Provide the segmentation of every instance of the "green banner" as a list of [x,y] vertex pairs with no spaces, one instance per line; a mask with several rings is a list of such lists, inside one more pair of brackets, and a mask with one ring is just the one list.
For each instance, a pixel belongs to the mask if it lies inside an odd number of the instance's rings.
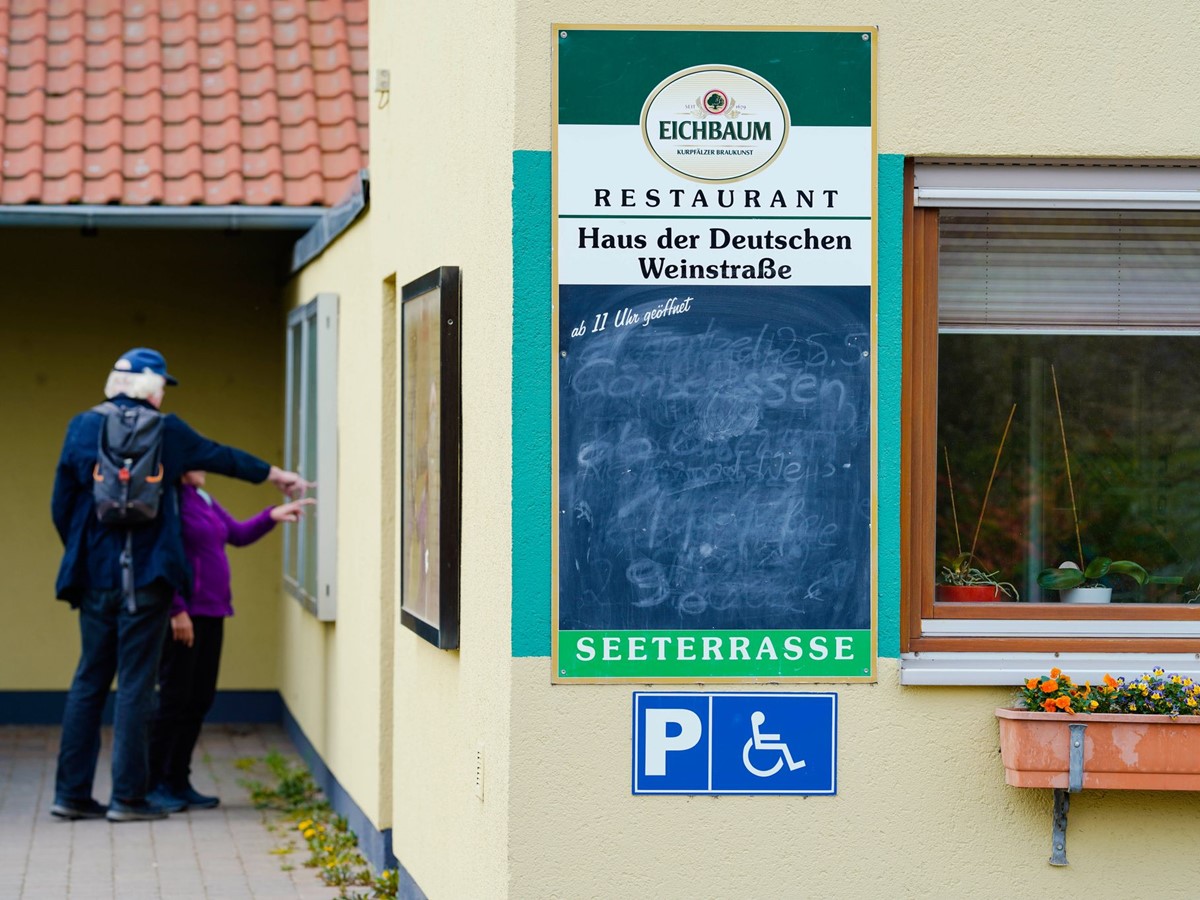
[[559,678],[648,678],[740,678],[861,678],[871,674],[871,630],[744,630],[558,631]]
[[871,43],[861,32],[747,31],[679,31],[593,30],[565,28],[559,33],[559,124],[637,124],[645,99],[658,83],[675,71],[700,64],[722,64],[752,70],[772,82],[784,97],[791,112],[793,126],[871,126]]

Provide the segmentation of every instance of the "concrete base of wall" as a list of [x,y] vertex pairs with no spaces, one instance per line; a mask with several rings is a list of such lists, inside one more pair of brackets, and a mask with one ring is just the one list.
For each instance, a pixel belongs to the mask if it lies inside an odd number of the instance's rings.
[[330,770],[287,707],[286,703],[282,703],[282,719],[284,727],[316,781],[326,795],[334,811],[345,818],[351,830],[357,835],[360,849],[376,871],[386,868],[396,869],[399,876],[398,897],[402,900],[428,900],[425,893],[395,856],[392,849],[392,829],[378,829],[339,782]]
[[[283,703],[277,690],[229,690],[218,692],[206,721],[215,724],[246,723],[256,724],[281,723],[283,716]],[[61,723],[67,695],[67,691],[0,691],[0,725],[52,725]],[[112,725],[113,697],[111,692],[104,710],[104,725]]]

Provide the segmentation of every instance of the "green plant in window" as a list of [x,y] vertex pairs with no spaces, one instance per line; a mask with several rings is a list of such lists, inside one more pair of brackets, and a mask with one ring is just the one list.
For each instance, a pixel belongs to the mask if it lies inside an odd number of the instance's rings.
[[1019,594],[1013,583],[997,581],[999,570],[988,572],[972,564],[976,561],[969,553],[961,553],[941,567],[941,580],[943,584],[958,586],[983,586],[992,587],[1013,600],[1019,600]]
[[960,587],[990,587],[994,589],[994,598],[999,599],[1001,594],[1012,600],[1019,600],[1019,594],[1013,583],[996,580],[1000,570],[990,571],[983,567],[976,553],[979,537],[992,487],[995,480],[1004,447],[1017,406],[1013,404],[998,446],[992,469],[985,492],[969,552],[963,552],[958,520],[948,448],[943,448],[958,554],[942,565],[940,577],[942,584]]
[[1103,556],[1096,556],[1087,563],[1085,568],[1081,569],[1073,563],[1064,563],[1057,567],[1043,569],[1037,577],[1038,585],[1047,590],[1067,590],[1079,587],[1095,587],[1104,586],[1103,578],[1110,575],[1126,575],[1140,585],[1146,584],[1151,578],[1146,569],[1136,562],[1125,560],[1116,560]]
[[1074,489],[1063,415],[1055,370],[1051,364],[1051,374],[1060,432],[1061,443],[1078,553],[1079,564],[1069,561],[1064,562],[1057,566],[1044,569],[1037,575],[1037,582],[1043,589],[1063,591],[1079,588],[1107,587],[1103,579],[1109,576],[1122,575],[1132,578],[1139,586],[1150,582],[1168,584],[1179,584],[1183,580],[1169,576],[1151,576],[1143,566],[1130,560],[1114,560],[1107,556],[1098,555],[1085,562],[1080,532],[1078,510]]

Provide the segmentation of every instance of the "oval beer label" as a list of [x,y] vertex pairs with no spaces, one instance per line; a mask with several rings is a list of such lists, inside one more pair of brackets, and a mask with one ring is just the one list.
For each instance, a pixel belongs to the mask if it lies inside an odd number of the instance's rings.
[[782,96],[769,82],[752,72],[731,66],[705,65],[678,71],[661,82],[647,97],[641,115],[641,127],[647,147],[662,164],[680,175],[703,182],[731,182],[750,176],[771,164],[783,149],[789,133],[789,114]]

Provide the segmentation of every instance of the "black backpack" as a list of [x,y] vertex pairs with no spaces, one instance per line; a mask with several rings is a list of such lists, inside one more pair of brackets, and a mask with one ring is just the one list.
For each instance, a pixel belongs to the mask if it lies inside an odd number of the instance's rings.
[[126,407],[108,401],[93,408],[106,417],[99,434],[96,464],[93,471],[93,498],[97,517],[102,524],[118,526],[129,526],[148,523],[157,519],[163,488],[162,444],[163,416],[156,410],[139,405]]

